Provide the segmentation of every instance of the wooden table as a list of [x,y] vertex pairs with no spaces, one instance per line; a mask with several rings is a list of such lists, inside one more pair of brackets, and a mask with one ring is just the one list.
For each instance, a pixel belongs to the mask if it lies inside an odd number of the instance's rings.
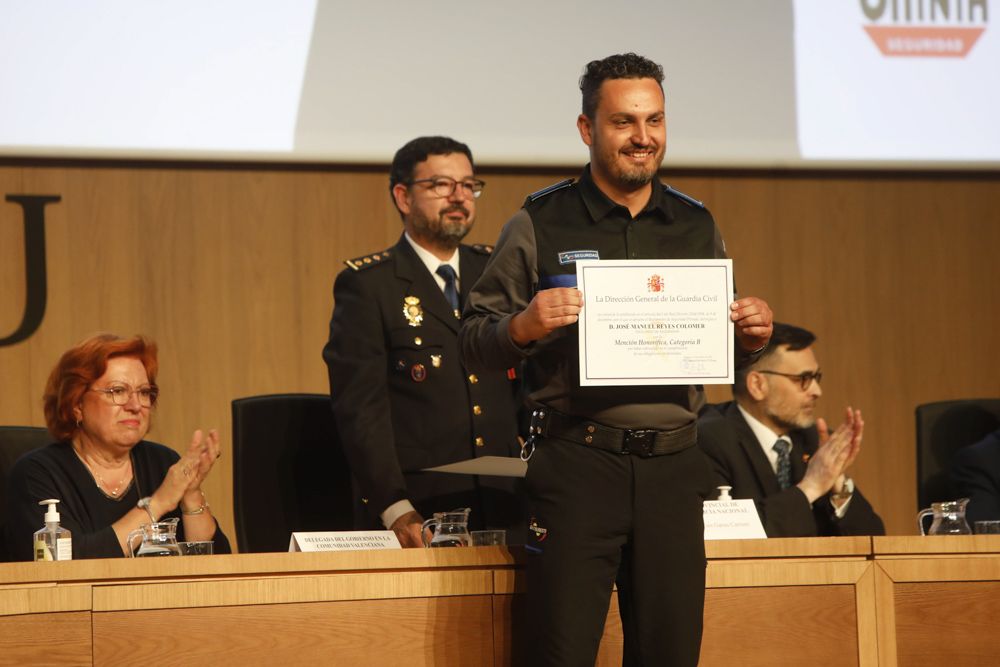
[[1000,662],[1000,536],[996,535],[959,536],[875,537],[873,543],[880,664],[904,667],[954,667],[996,665]]
[[[129,665],[156,661],[177,664],[229,664],[512,665],[512,618],[517,617],[524,553],[518,548],[477,548],[309,554],[250,554],[205,557],[0,564],[0,664]],[[811,538],[709,542],[705,626],[701,665],[862,665],[931,664],[957,667],[962,661],[912,661],[932,654],[935,632],[928,632],[930,604],[980,619],[980,624],[955,623],[949,634],[967,630],[983,637],[974,650],[1000,652],[981,631],[1000,602],[1000,537],[982,536],[966,538],[875,538],[840,538]],[[613,602],[597,664],[621,664],[621,625]]]

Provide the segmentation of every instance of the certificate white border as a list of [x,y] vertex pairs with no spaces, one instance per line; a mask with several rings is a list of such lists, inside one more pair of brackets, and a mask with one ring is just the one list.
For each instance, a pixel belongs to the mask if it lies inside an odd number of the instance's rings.
[[[583,311],[578,324],[578,338],[580,375],[578,379],[581,386],[630,386],[653,385],[722,384],[732,384],[734,380],[734,329],[731,321],[727,327],[726,344],[726,373],[722,375],[685,375],[630,377],[589,377],[586,351],[587,317]],[[723,286],[716,285],[711,291],[717,293],[726,292],[726,301],[720,307],[725,309],[728,321],[729,306],[734,299],[732,264],[732,259],[644,259],[640,260],[580,260],[576,262],[578,288],[584,293],[584,311],[587,303],[587,276],[589,272],[610,268],[625,266],[638,269],[645,268],[656,271],[690,267],[719,269],[718,278],[724,282]]]

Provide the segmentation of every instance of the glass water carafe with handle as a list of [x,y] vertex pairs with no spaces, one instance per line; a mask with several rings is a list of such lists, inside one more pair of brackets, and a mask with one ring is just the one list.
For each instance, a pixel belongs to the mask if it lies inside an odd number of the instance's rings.
[[[153,523],[140,525],[140,528],[130,532],[127,538],[130,554],[134,557],[173,556],[181,555],[176,536],[176,532],[179,519],[175,518],[170,518]],[[138,549],[134,549],[133,544],[136,537],[141,538]]]
[[[435,513],[432,518],[424,522],[422,528],[422,538],[426,547],[464,546],[471,546],[471,536],[468,530],[468,519],[470,512],[470,508],[462,508],[447,512]],[[433,537],[428,541],[427,534],[430,529]]]
[[[921,510],[918,514],[918,523],[922,535],[964,535],[973,533],[966,519],[966,507],[969,501],[968,497],[956,500],[932,503],[930,508]],[[925,533],[924,520],[928,515],[933,517],[930,527]]]

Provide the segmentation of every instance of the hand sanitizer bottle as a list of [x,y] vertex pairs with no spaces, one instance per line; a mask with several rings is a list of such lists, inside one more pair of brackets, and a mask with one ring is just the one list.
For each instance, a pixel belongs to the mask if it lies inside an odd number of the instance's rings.
[[71,532],[59,525],[60,515],[55,508],[60,501],[57,499],[41,500],[38,505],[48,506],[44,518],[45,526],[34,534],[34,561],[72,560],[72,547]]

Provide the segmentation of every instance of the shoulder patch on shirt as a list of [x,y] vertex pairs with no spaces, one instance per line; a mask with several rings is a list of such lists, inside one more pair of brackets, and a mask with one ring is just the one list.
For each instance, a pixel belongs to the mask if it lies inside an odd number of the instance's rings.
[[704,209],[706,208],[703,202],[692,197],[680,191],[673,188],[668,184],[663,184],[663,188],[664,192],[675,197],[680,199],[690,205],[695,207]]
[[534,202],[552,193],[570,186],[574,183],[574,179],[570,178],[541,189],[527,196],[527,202]]
[[565,265],[573,263],[579,260],[600,260],[599,253],[597,250],[574,250],[570,251],[558,252],[558,261],[560,265]]
[[382,251],[352,259],[344,261],[344,264],[355,271],[359,271],[383,263],[391,257],[391,249],[387,249]]
[[488,255],[492,254],[495,246],[484,244],[471,244],[471,249],[479,254]]

